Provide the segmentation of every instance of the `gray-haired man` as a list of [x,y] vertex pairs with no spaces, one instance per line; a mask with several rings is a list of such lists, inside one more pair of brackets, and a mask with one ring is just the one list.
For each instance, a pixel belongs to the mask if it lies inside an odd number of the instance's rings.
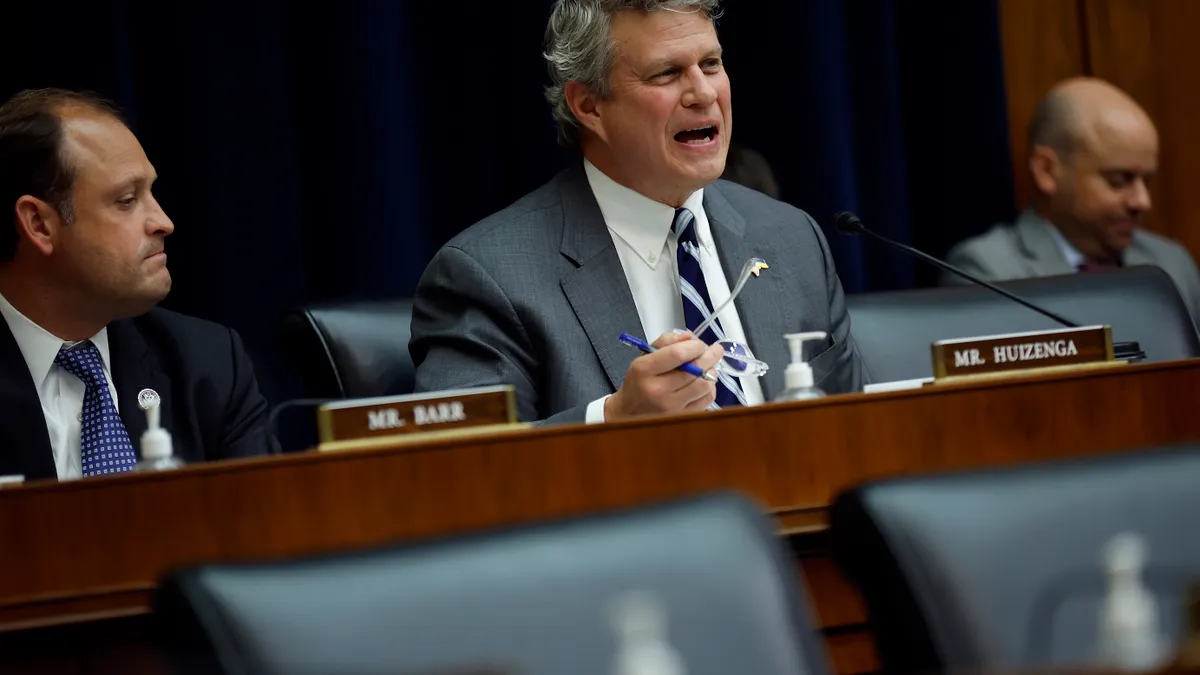
[[[852,339],[842,291],[825,238],[808,214],[753,191],[721,180],[732,130],[730,86],[714,24],[719,0],[558,0],[546,31],[546,55],[553,84],[547,91],[563,144],[577,145],[585,160],[509,207],[467,229],[439,251],[422,278],[415,301],[411,350],[417,366],[417,388],[423,391],[498,384],[515,385],[522,420],[600,422],[653,413],[674,413],[762,403],[782,390],[782,367],[789,361],[783,333],[820,330],[830,335],[809,353],[820,386],[833,393],[859,390],[866,379]],[[688,361],[711,373],[724,352],[716,340],[741,342],[772,367],[763,377],[733,377],[721,371],[716,384],[677,369]],[[769,265],[701,336],[690,332],[728,298],[745,260],[760,257]],[[640,356],[617,339],[622,332],[655,338],[656,352]]]

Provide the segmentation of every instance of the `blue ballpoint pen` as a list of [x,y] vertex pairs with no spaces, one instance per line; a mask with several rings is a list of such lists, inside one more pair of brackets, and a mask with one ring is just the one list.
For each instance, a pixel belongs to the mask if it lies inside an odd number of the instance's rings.
[[[714,383],[718,381],[717,377],[713,373],[701,371],[701,369],[693,363],[688,362],[679,366],[677,369]],[[626,333],[622,333],[619,339],[623,342],[647,354],[657,351],[656,349],[642,340]]]

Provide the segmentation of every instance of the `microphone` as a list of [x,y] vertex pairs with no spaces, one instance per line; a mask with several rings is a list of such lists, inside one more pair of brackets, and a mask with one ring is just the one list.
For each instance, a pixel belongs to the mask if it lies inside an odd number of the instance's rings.
[[284,451],[278,439],[278,424],[280,413],[295,407],[314,407],[342,399],[301,398],[288,400],[279,404],[269,411],[266,424],[269,443],[273,454],[282,454]]
[[[890,239],[867,228],[855,214],[844,210],[834,216],[834,225],[841,234],[856,235],[864,234],[885,244],[934,266],[963,278],[979,286],[986,288],[1038,313],[1043,315],[1068,328],[1079,328],[1079,324],[1032,303],[1001,287],[982,279],[946,262],[908,245]],[[1114,343],[1114,357],[1118,359],[1138,360],[1146,357],[1137,342]]]

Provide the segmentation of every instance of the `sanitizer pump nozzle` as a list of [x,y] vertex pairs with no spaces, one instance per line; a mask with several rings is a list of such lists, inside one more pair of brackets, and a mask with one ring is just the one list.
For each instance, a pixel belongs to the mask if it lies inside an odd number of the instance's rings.
[[161,427],[160,422],[161,412],[157,404],[146,409],[147,421],[147,428],[141,438],[141,450],[142,458],[133,469],[141,472],[152,471],[158,471],[183,467],[183,462],[173,456],[173,446],[171,436],[167,430]]
[[775,401],[789,401],[806,400],[824,397],[825,393],[814,386],[814,377],[811,365],[803,360],[803,344],[806,340],[825,339],[827,334],[820,331],[815,332],[795,333],[783,335],[788,342],[791,360],[785,370],[784,376],[785,382],[785,390]]
[[1101,611],[1099,631],[1101,660],[1104,667],[1130,671],[1149,671],[1159,667],[1165,658],[1164,640],[1159,632],[1158,607],[1155,599],[1143,582],[1142,573],[1146,559],[1146,544],[1140,536],[1126,532],[1114,536],[1107,545],[1105,553],[1108,579],[1108,593]]

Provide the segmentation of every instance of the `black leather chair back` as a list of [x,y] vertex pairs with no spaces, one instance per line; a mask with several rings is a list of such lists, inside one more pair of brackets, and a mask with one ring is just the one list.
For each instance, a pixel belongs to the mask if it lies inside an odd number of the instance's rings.
[[305,396],[315,398],[362,398],[413,393],[415,370],[408,348],[411,332],[412,300],[395,299],[321,304],[290,311],[281,321],[278,341],[286,363],[300,379]]
[[[853,335],[873,382],[887,382],[932,376],[930,345],[937,340],[1059,328],[1058,323],[982,287],[972,286],[847,295]],[[1186,306],[1171,278],[1156,266],[1137,266],[1113,271],[1027,279],[999,284],[1017,295],[1081,325],[1111,325],[1114,341],[1138,341],[1148,361],[1167,361],[1200,356],[1200,338]]]
[[1106,594],[1103,550],[1112,536],[1127,531],[1141,535],[1148,544],[1148,561],[1143,578],[1160,605],[1162,630],[1173,644],[1179,634],[1181,606],[1186,584],[1200,571],[1200,537],[1195,536],[1195,522],[1200,513],[1200,448],[1193,446],[1018,468],[900,479],[865,485],[839,495],[831,511],[831,540],[836,562],[861,592],[870,614],[885,672],[999,672],[1055,666],[1095,664],[1100,608]]
[[827,673],[822,642],[810,623],[806,602],[770,521],[751,503],[735,495],[714,495],[648,508],[423,545],[278,564],[221,565],[174,573],[160,586],[155,603],[156,620],[167,636],[173,660],[204,663],[215,655],[225,672],[262,674],[355,673],[359,675],[452,672],[489,668],[515,675],[611,675],[620,646],[613,620],[614,602],[631,593],[653,596],[665,612],[667,641],[682,659],[689,675],[799,675]]

